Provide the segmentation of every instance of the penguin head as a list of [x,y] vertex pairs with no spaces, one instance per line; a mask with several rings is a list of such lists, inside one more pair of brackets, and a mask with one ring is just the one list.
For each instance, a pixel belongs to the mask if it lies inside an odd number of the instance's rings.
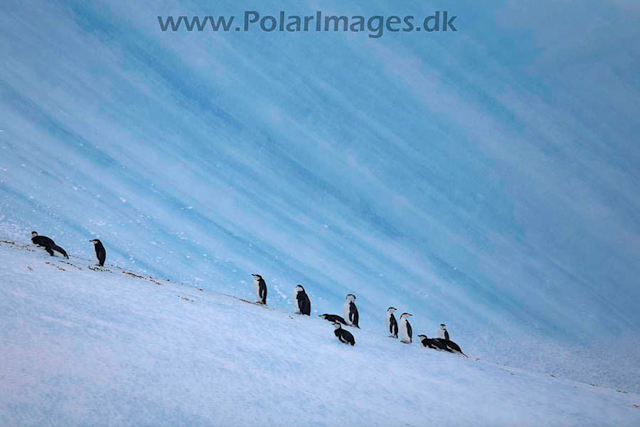
[[295,289],[294,290],[296,293],[303,292],[305,291],[302,285],[297,285]]
[[95,245],[99,243],[101,243],[99,239],[93,239],[89,241]]
[[326,319],[327,315],[328,314],[322,314],[318,316],[321,317],[319,318]]
[[427,336],[424,334],[419,334],[418,336],[420,339],[421,340],[427,339]]
[[412,316],[412,314],[407,313],[403,313],[400,318],[403,319],[407,319],[407,318]]
[[388,312],[392,314],[397,310],[395,307],[389,307],[387,311]]
[[445,330],[446,328],[446,324],[442,323],[441,325],[440,323],[440,329]]
[[341,329],[341,324],[338,322],[334,322],[333,324],[335,329],[338,330],[336,329]]
[[258,274],[252,274],[252,276],[253,276],[255,280],[259,280],[263,278]]
[[356,298],[356,296],[352,294],[348,294],[346,297],[346,300],[349,301],[354,301]]
[[36,231],[32,231],[31,233],[32,237],[38,236],[38,233]]

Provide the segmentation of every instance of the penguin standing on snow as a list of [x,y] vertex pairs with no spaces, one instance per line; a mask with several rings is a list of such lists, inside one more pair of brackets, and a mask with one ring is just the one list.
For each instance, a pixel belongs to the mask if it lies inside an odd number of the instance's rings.
[[103,245],[99,239],[93,239],[89,242],[93,243],[95,252],[96,261],[97,261],[99,266],[104,266],[104,265],[106,258],[106,251]]
[[347,325],[348,325],[344,318],[338,315],[328,314],[321,314],[323,315],[319,315],[319,317],[325,320],[329,321],[333,323],[337,322],[342,324],[346,326]]
[[418,335],[418,336],[422,345],[431,349],[444,351],[451,352],[445,343],[438,339],[429,339],[426,335],[422,334]]
[[337,337],[340,342],[345,344],[349,344],[352,346],[356,345],[355,344],[355,340],[353,336],[350,332],[343,329],[342,328],[340,323],[335,321],[334,326],[335,330],[334,331],[335,336]]
[[262,304],[266,305],[267,299],[267,288],[266,283],[260,275],[256,274],[251,274],[254,278],[254,288],[256,295],[256,302]]
[[397,309],[394,307],[389,307],[386,313],[386,321],[387,329],[390,334],[389,336],[393,338],[398,338],[398,324],[396,319],[394,313]]
[[59,253],[63,255],[67,260],[69,257],[64,249],[56,245],[54,241],[50,238],[46,236],[40,236],[36,231],[32,231],[32,236],[31,240],[35,245],[43,247],[48,252],[50,256],[54,256],[54,251]]
[[306,315],[310,316],[311,309],[311,305],[310,300],[304,289],[302,285],[298,285],[294,290],[294,300],[297,306],[298,310],[298,314]]
[[409,344],[412,343],[412,329],[410,324],[407,319],[413,315],[408,313],[403,313],[400,317],[400,324],[401,342]]
[[448,340],[450,339],[449,334],[447,330],[446,326],[443,322],[441,325],[440,323],[440,327],[438,330],[438,338]]
[[347,324],[359,328],[359,314],[355,302],[356,296],[352,294],[348,294],[344,303],[343,310]]

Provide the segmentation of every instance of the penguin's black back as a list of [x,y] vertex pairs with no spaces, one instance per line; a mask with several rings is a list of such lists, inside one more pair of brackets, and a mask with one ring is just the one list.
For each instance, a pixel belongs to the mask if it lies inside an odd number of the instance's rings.
[[460,353],[465,356],[467,355],[463,353],[461,349],[458,344],[450,340],[446,340],[440,339],[441,342],[451,351]]
[[355,340],[353,336],[350,332],[341,328],[339,329],[334,330],[334,333],[339,340],[340,342],[354,346],[355,344]]
[[55,242],[50,238],[46,236],[38,235],[31,238],[32,242],[37,245],[47,247],[56,245],[55,244]]
[[350,320],[353,326],[359,328],[359,314],[356,306],[354,302],[350,300],[349,309],[349,314]]
[[266,282],[261,277],[258,284],[259,288],[259,295],[261,299],[262,304],[266,305],[267,299],[267,289]]
[[298,306],[300,310],[300,313],[304,315],[310,315],[311,311],[311,304],[308,296],[304,290],[301,291],[296,294],[296,297],[298,301]]
[[94,248],[95,248],[96,256],[99,262],[99,266],[104,266],[104,264],[106,260],[106,251],[103,245],[99,240],[97,243],[96,241]]
[[449,352],[453,352],[447,347],[447,345],[439,339],[432,339],[426,338],[421,341],[421,342],[423,346],[436,350],[441,350]]
[[331,322],[338,322],[344,325],[347,325],[346,321],[342,317],[338,315],[328,314],[324,314],[321,316],[325,316],[324,319]]
[[390,334],[395,337],[397,338],[398,334],[398,324],[396,319],[393,313],[391,313],[390,318]]

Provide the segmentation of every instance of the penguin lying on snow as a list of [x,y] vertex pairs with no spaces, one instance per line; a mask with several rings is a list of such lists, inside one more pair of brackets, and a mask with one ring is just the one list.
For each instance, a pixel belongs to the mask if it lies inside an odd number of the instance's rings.
[[468,357],[467,355],[463,353],[460,347],[454,342],[450,340],[444,339],[437,339],[441,342],[445,345],[446,345],[448,350],[454,353],[458,353],[464,356],[464,357]]
[[69,260],[69,257],[64,249],[56,245],[54,241],[50,238],[46,236],[40,236],[36,231],[32,231],[32,236],[31,240],[35,245],[43,247],[48,252],[50,256],[54,256],[54,251],[59,253]]
[[448,348],[444,342],[442,342],[438,339],[429,339],[426,335],[422,334],[418,335],[418,336],[422,345],[425,347],[431,348],[431,349],[444,351],[451,352]]
[[99,266],[104,266],[104,265],[106,258],[106,251],[103,245],[99,239],[94,239],[89,242],[93,243],[95,252],[96,261],[97,261]]
[[355,340],[353,336],[349,331],[342,329],[341,324],[338,322],[334,322],[334,326],[335,328],[334,333],[340,342],[345,344],[349,344],[352,346],[356,345],[355,344]]
[[344,318],[338,315],[328,314],[323,314],[318,316],[322,318],[325,320],[329,321],[333,323],[338,322],[344,325],[348,325]]
[[395,307],[389,307],[386,314],[386,320],[387,330],[388,330],[390,334],[389,336],[393,338],[398,338],[398,324],[396,319],[393,313],[397,310]]
[[267,288],[266,283],[260,275],[256,274],[251,274],[254,278],[254,290],[256,294],[256,302],[262,304],[266,305],[267,299]]
[[467,355],[463,353],[459,346],[453,341],[444,339],[438,338],[429,339],[426,335],[420,333],[419,337],[423,346],[426,347],[437,350],[446,351],[452,353],[457,353],[462,355],[468,357]]
[[304,289],[300,284],[294,290],[294,301],[298,309],[297,313],[299,314],[306,315],[310,316],[311,308],[311,304],[309,298]]
[[352,294],[348,294],[344,303],[343,310],[347,324],[359,328],[359,314],[355,302],[356,296]]
[[412,343],[412,329],[410,324],[407,319],[413,315],[408,313],[403,313],[400,317],[400,322],[401,342],[409,344]]

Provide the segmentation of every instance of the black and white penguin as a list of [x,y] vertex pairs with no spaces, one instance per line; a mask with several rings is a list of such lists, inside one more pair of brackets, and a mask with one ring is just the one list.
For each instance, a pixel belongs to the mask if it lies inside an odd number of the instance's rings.
[[32,231],[32,236],[31,240],[35,245],[43,247],[49,255],[54,256],[54,251],[59,253],[68,259],[69,257],[64,249],[56,245],[54,241],[50,238],[46,236],[40,236],[36,231]]
[[449,340],[450,339],[449,334],[447,330],[446,326],[443,322],[441,325],[440,323],[440,327],[438,330],[438,338],[443,339]]
[[445,343],[438,339],[429,339],[426,335],[422,334],[418,335],[418,336],[422,345],[425,347],[431,348],[431,349],[444,351],[451,352]]
[[251,274],[254,278],[254,288],[256,296],[256,302],[262,304],[266,305],[267,301],[267,288],[266,283],[260,275],[256,274]]
[[355,345],[355,340],[353,336],[349,331],[342,329],[341,324],[338,322],[334,322],[334,329],[335,327],[334,333],[340,342],[345,344],[349,344],[353,346]]
[[338,322],[344,325],[348,325],[344,318],[338,315],[328,314],[323,314],[318,316],[322,318],[325,320],[329,321],[333,323]]
[[343,312],[348,325],[354,326],[359,329],[359,314],[355,302],[356,296],[352,294],[347,294],[345,302],[343,306]]
[[389,336],[393,338],[398,338],[398,324],[396,319],[394,313],[397,309],[394,307],[389,307],[386,313],[386,321],[387,329],[390,334]]
[[413,315],[408,313],[403,313],[400,317],[400,328],[399,326],[401,337],[401,342],[409,344],[412,343],[412,329],[410,324],[407,319]]
[[439,339],[437,340],[441,342],[447,347],[448,351],[452,352],[453,353],[457,353],[462,355],[465,357],[469,357],[464,353],[463,353],[460,347],[454,342],[450,340],[437,338]]
[[89,241],[94,244],[95,256],[97,262],[99,266],[104,266],[104,265],[106,258],[106,251],[103,245],[99,239],[93,239]]
[[294,301],[298,309],[297,313],[299,314],[306,315],[310,316],[311,310],[311,305],[310,300],[304,289],[302,285],[298,285],[294,290]]

